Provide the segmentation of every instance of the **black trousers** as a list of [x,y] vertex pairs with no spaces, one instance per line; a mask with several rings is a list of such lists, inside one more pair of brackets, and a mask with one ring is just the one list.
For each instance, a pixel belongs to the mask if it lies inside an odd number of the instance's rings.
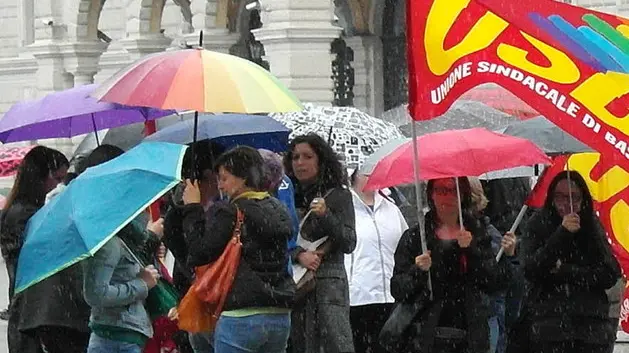
[[394,304],[372,304],[361,306],[352,306],[350,309],[350,320],[351,324],[355,349],[355,353],[388,353],[378,342],[378,336],[383,326],[393,309]]
[[33,330],[48,353],[86,353],[89,342],[90,333],[86,332],[82,332],[70,328],[58,326],[48,326]]

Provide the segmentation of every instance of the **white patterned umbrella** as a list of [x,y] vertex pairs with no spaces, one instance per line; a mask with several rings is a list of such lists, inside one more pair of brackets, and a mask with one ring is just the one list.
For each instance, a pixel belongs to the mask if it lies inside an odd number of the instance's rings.
[[400,130],[394,125],[381,119],[373,117],[353,107],[325,107],[306,103],[303,111],[299,112],[270,114],[271,117],[277,120],[292,130],[289,138],[310,133],[316,133],[328,141],[335,151],[345,159],[346,168],[357,168],[361,166],[366,158],[381,146],[390,140],[404,137]]

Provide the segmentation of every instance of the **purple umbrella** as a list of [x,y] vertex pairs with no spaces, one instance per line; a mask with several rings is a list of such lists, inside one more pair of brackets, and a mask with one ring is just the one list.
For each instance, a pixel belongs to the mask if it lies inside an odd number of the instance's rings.
[[98,101],[89,96],[98,85],[92,84],[52,93],[38,100],[18,103],[12,106],[10,110],[0,119],[0,141],[4,143],[53,138],[66,138],[134,123],[143,122],[174,114],[176,111],[141,107],[134,107]]

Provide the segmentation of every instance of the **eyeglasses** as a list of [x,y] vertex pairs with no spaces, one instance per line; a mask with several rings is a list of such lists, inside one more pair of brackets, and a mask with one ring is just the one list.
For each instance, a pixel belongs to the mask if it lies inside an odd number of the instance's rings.
[[572,200],[572,204],[577,204],[582,202],[582,195],[573,193],[572,198],[569,194],[563,193],[556,193],[552,196],[556,202],[565,203],[569,203],[571,198]]
[[439,187],[435,187],[433,190],[434,193],[440,196],[451,196],[456,195],[456,188]]

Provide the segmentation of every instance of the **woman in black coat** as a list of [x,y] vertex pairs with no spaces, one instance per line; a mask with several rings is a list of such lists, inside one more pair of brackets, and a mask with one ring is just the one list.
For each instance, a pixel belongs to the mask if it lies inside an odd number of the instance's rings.
[[188,180],[183,197],[183,231],[188,250],[188,266],[195,267],[210,264],[219,259],[232,239],[240,210],[243,215],[240,240],[242,244],[242,250],[237,271],[214,333],[214,352],[219,353],[235,352],[270,353],[284,353],[290,332],[290,309],[293,304],[295,285],[288,271],[289,258],[286,244],[292,236],[292,223],[286,207],[266,192],[261,191],[264,162],[258,151],[249,147],[240,146],[226,152],[217,159],[215,170],[219,176],[219,189],[230,198],[230,202],[215,206],[209,221],[201,204],[201,193],[198,183]]
[[[301,237],[312,242],[328,237],[325,254],[319,251],[309,251],[299,246],[294,247],[291,252],[293,263],[313,271],[316,278],[314,288],[301,298],[293,311],[290,348],[292,353],[354,353],[354,348],[350,320],[349,285],[344,263],[345,255],[353,252],[356,246],[355,219],[352,196],[347,186],[348,178],[338,158],[328,143],[315,133],[295,137],[290,145],[284,161],[286,174],[292,179],[296,188],[295,205],[302,222]],[[311,213],[304,221],[305,214]]]
[[553,353],[594,353],[606,351],[608,343],[617,330],[609,320],[609,302],[605,290],[614,286],[621,274],[619,265],[612,253],[604,231],[593,209],[592,197],[582,176],[577,171],[561,172],[551,182],[544,207],[529,220],[523,240],[522,249],[525,276],[529,283],[529,288],[523,305],[520,322],[512,333],[509,342],[508,352]]
[[[428,181],[427,192],[430,210],[426,216],[426,240],[429,253],[423,255],[418,225],[404,232],[396,250],[394,272],[391,281],[391,290],[396,302],[417,302],[421,307],[410,327],[406,331],[404,341],[398,351],[424,353],[470,353],[487,352],[489,348],[488,306],[483,294],[492,294],[506,287],[510,274],[510,269],[504,262],[496,263],[491,246],[491,239],[482,223],[472,215],[470,186],[467,178],[459,178],[464,230],[460,229],[455,179],[441,179]],[[433,301],[429,300],[428,283],[428,270],[431,274]]]
[[61,352],[85,352],[89,338],[88,320],[90,312],[89,306],[84,302],[82,292],[82,271],[78,265],[72,266],[30,287],[18,294],[14,295],[15,275],[17,261],[24,238],[26,225],[31,216],[44,205],[46,194],[64,180],[69,164],[65,156],[57,150],[39,146],[28,152],[19,168],[17,176],[1,220],[2,224],[0,236],[0,242],[3,256],[10,271],[10,292],[12,296],[8,332],[9,353],[41,352],[42,343],[50,353]]

